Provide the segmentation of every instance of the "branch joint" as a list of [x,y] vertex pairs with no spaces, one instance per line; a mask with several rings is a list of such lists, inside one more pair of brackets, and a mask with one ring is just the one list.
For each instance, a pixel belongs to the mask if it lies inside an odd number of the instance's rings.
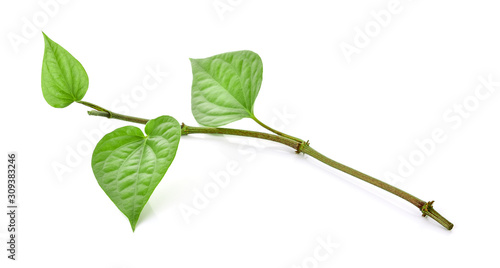
[[306,146],[309,146],[309,140],[305,141],[299,141],[297,144],[296,153],[299,154],[303,151]]

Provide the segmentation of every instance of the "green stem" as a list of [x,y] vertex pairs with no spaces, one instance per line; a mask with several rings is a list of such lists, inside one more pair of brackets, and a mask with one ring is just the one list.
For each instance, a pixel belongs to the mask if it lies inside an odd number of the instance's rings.
[[[221,134],[241,136],[251,137],[268,140],[276,142],[281,143],[297,150],[301,147],[301,142],[296,141],[286,137],[255,131],[242,130],[238,129],[220,128],[200,127],[196,127],[188,126],[183,123],[181,127],[182,135],[193,134],[197,133],[214,134]],[[97,116],[116,119],[130,122],[142,124],[146,124],[150,119],[147,119],[129,116],[116,113],[111,113],[114,116],[110,117],[109,111],[88,111],[88,114],[92,116]]]
[[306,143],[301,150],[304,154],[307,154],[324,163],[332,167],[342,171],[346,173],[371,184],[387,191],[409,202],[417,207],[424,214],[421,216],[429,216],[435,220],[447,229],[450,230],[453,228],[453,224],[446,219],[437,212],[432,206],[434,201],[426,202],[398,188],[384,182],[359,171],[335,161],[323,155],[312,148]]
[[120,120],[134,123],[145,124],[150,120],[146,119],[136,117],[124,115],[116,113],[111,113],[111,114],[107,111],[88,111],[88,114],[92,116],[98,116]]
[[[434,201],[426,202],[398,188],[377,179],[326,157],[309,146],[309,143],[285,134],[284,136],[280,134],[276,135],[260,132],[236,129],[203,127],[193,127],[182,124],[181,130],[183,135],[199,133],[212,134],[220,134],[242,136],[251,137],[268,140],[280,143],[295,149],[297,153],[301,152],[310,156],[330,166],[387,191],[409,202],[417,207],[424,214],[421,216],[428,216],[435,220],[450,231],[453,227],[453,224],[443,217],[434,209],[432,205]],[[114,113],[95,105],[86,103],[85,105],[93,108],[96,107],[102,109],[97,111],[88,111],[89,115],[107,117],[135,123],[145,124],[150,120]],[[93,107],[88,105],[93,105]],[[256,122],[261,122],[257,120]]]
[[330,166],[362,180],[394,194],[406,200],[416,206],[420,208],[426,203],[418,198],[410,194],[382,181],[349,167],[333,160],[323,155],[307,145],[302,148],[302,152],[309,155],[326,164]]
[[278,135],[289,138],[290,139],[300,142],[304,142],[303,140],[290,135],[284,133],[274,129],[266,125],[255,117],[255,116],[252,115],[252,119],[261,126],[270,131]]
[[199,133],[212,134],[220,134],[242,136],[251,137],[268,140],[280,143],[296,149],[300,146],[300,142],[284,137],[272,134],[265,133],[245,130],[224,128],[198,127],[187,126],[183,122],[181,129],[181,134],[183,135]]
[[134,122],[132,123],[146,124],[148,120],[146,119],[115,113],[108,110],[97,105],[84,101],[77,101],[77,103],[79,103],[88,107],[95,109],[97,111],[88,111],[88,115],[100,116],[108,118],[112,118],[125,121]]
[[[96,110],[98,111],[102,111],[106,112],[110,114],[112,114],[112,112],[108,110],[97,105],[93,104],[89,102],[83,101],[75,101],[78,103],[86,106]],[[107,117],[110,118],[112,117]]]

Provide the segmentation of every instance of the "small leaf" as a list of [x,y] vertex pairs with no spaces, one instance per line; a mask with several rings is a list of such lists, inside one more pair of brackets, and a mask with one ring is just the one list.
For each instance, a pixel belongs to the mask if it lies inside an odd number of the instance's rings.
[[89,80],[86,72],[80,62],[74,58],[71,54],[62,47],[53,41],[43,33],[45,44],[45,48],[42,69],[42,75],[41,82],[43,95],[48,104],[56,108],[63,108],[69,105],[75,101],[80,101],[84,96],[88,88]]
[[134,231],[141,212],[154,190],[161,180],[175,157],[179,142],[181,133],[180,125],[175,119],[169,116],[161,116],[148,122],[145,127],[146,137],[138,127],[128,126],[117,129],[103,137],[96,146],[92,158],[92,166],[94,174],[99,184],[104,191],[115,204],[129,219],[132,228]]
[[260,89],[262,81],[263,66],[260,57],[255,53],[251,51],[237,51],[217,55],[203,59],[190,59],[191,61],[193,75],[192,94],[192,113],[199,124],[212,127],[216,127],[227,124],[240,119],[249,117],[253,117],[253,106]]

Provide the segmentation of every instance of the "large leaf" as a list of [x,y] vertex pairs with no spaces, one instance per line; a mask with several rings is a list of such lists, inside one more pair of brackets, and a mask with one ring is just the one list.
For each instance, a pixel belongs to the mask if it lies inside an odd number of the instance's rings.
[[176,154],[181,133],[180,125],[175,119],[169,116],[161,116],[148,122],[145,127],[146,137],[139,128],[131,126],[119,128],[104,136],[96,146],[92,158],[92,166],[94,174],[100,186],[115,204],[129,219],[132,229],[134,230],[141,212],[154,190],[165,174]]
[[69,105],[75,101],[80,101],[84,96],[88,88],[89,80],[86,72],[80,62],[74,58],[71,54],[44,34],[45,48],[42,67],[42,75],[41,82],[43,95],[48,104],[57,108],[63,108]]
[[212,127],[221,126],[246,117],[253,118],[253,106],[256,98],[259,92],[262,81],[263,66],[260,57],[255,53],[251,51],[237,51],[217,55],[203,59],[190,59],[191,61],[193,75],[192,94],[192,113],[199,124]]

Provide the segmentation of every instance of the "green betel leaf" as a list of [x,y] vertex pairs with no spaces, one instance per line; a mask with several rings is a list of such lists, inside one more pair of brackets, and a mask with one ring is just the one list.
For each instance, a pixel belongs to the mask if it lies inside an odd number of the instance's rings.
[[42,75],[41,82],[43,95],[48,104],[56,108],[63,108],[69,105],[75,101],[80,101],[84,96],[88,88],[89,80],[86,72],[80,62],[74,58],[71,54],[44,34],[45,46],[42,68]]
[[104,191],[115,204],[129,219],[132,228],[134,231],[141,212],[154,190],[161,180],[175,157],[181,134],[180,124],[171,116],[162,116],[147,122],[145,129],[146,137],[139,128],[131,126],[119,128],[104,136],[96,146],[92,158],[92,166],[94,174],[99,184]]
[[216,127],[227,124],[240,119],[249,117],[253,118],[253,106],[260,89],[262,81],[263,66],[260,57],[255,53],[251,51],[237,51],[217,55],[203,59],[190,59],[191,61],[193,75],[192,94],[192,113],[199,124],[212,127]]

